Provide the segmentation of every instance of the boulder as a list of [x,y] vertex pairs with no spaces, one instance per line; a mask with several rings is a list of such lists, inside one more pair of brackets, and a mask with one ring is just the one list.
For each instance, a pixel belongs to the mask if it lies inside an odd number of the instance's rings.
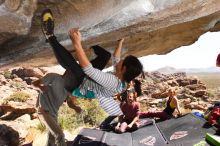
[[206,86],[203,84],[192,84],[185,86],[187,88],[194,91],[197,90],[206,90]]
[[176,82],[180,85],[178,86],[183,86],[184,87],[188,85],[190,85],[190,81],[186,79],[184,79],[180,78],[182,79],[177,79]]
[[40,69],[36,68],[18,68],[14,69],[10,72],[13,74],[14,74],[23,79],[26,77],[33,77],[40,78],[44,75]]
[[67,0],[64,1],[60,0],[1,0],[0,7],[0,44],[1,48],[0,53],[0,66],[6,68],[12,66],[45,66],[45,62],[49,66],[57,64],[49,45],[45,43],[45,39],[41,31],[40,18],[42,11],[46,8],[50,8],[53,12],[55,20],[55,33],[59,41],[74,53],[72,46],[67,33],[70,28],[79,27],[82,33],[83,39],[83,46],[86,50],[92,45],[99,44],[110,51],[116,46],[117,40],[123,37],[125,38],[123,53],[122,55],[132,54],[136,56],[140,57],[152,54],[165,54],[181,46],[189,45],[197,41],[200,36],[207,32],[220,30],[219,24],[220,4],[219,0],[172,0],[95,0],[91,1]]
[[202,97],[206,95],[207,95],[207,91],[205,90],[197,90],[199,91],[195,91],[194,96],[197,97]]
[[36,113],[37,109],[36,111],[36,108],[28,104],[25,105],[25,104],[19,106],[18,104],[13,104],[9,105],[0,105],[0,109],[1,113],[0,119],[5,120],[14,120],[19,117],[26,114],[32,115],[32,114]]

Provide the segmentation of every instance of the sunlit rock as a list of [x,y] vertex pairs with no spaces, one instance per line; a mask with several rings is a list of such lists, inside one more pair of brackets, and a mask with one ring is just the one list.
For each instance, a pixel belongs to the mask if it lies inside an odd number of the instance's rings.
[[87,0],[25,0],[0,0],[0,64],[1,68],[20,65],[25,66],[49,66],[57,63],[48,43],[47,45],[41,31],[40,20],[41,11],[46,8],[50,8],[53,12],[55,20],[55,33],[58,39],[70,50],[74,52],[68,36],[68,30],[73,27],[77,27],[81,30],[83,38],[83,44],[85,49],[94,44],[99,44],[110,50],[115,47],[117,40],[124,37],[125,39],[123,55],[132,54],[139,57],[151,54],[164,54],[184,45],[189,45],[195,42],[203,34],[209,31],[220,31],[220,0],[214,0],[139,0]]

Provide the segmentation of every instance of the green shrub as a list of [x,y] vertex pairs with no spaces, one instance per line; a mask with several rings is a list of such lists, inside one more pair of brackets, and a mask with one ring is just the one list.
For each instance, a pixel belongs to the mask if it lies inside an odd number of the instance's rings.
[[18,92],[17,92],[13,94],[6,98],[6,101],[10,101],[21,102],[26,102],[28,98],[29,100],[30,96],[29,94],[25,92],[20,91]]
[[62,129],[72,129],[76,127],[76,114],[74,110],[65,105],[62,105],[59,111],[58,122],[59,124]]
[[45,132],[46,131],[46,127],[43,123],[39,122],[36,127],[36,129],[40,131],[41,132]]
[[99,125],[106,116],[106,114],[100,107],[97,100],[93,100],[89,101],[89,100],[78,99],[78,103],[79,105],[83,110],[84,111],[80,114],[77,114],[74,110],[65,105],[61,106],[59,113],[58,121],[62,129],[66,129],[71,131],[77,128],[82,126],[85,127],[93,127]]
[[10,79],[11,77],[11,72],[9,71],[5,71],[4,70],[3,75],[5,78]]
[[12,85],[19,89],[25,88],[25,87],[24,83],[20,82],[13,82]]
[[211,89],[208,89],[207,92],[209,97],[214,98],[216,95],[215,91]]
[[[74,110],[70,108],[65,104],[62,105],[59,110],[58,117],[58,122],[61,128],[69,131],[73,131],[79,127],[94,127],[99,125],[106,116],[106,114],[100,107],[97,100],[93,100],[89,101],[89,100],[78,99],[78,104],[83,110],[84,111],[80,114],[77,114]],[[47,129],[46,128],[43,124],[39,123],[36,128],[42,132],[43,132]]]
[[162,101],[160,105],[159,103],[159,107],[161,107],[166,108],[167,104],[167,100],[165,99],[163,100]]
[[83,103],[85,104],[84,107],[82,105],[80,106],[84,108],[85,112],[85,115],[83,115],[83,119],[85,124],[90,124],[88,125],[96,126],[100,124],[103,119],[103,117],[105,117],[106,116],[104,111],[101,109],[97,100],[94,100],[87,102],[87,104]]

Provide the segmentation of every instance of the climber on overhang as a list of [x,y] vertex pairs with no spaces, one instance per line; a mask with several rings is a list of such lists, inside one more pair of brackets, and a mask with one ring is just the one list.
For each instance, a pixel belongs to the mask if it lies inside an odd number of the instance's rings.
[[[56,77],[63,83],[63,87],[64,92],[72,92],[79,88],[80,94],[83,96],[87,96],[87,92],[97,97],[104,99],[106,98],[107,100],[112,99],[113,101],[113,96],[126,90],[127,83],[129,82],[137,76],[142,72],[142,65],[138,59],[132,55],[128,56],[123,60],[119,60],[121,49],[121,47],[123,40],[119,41],[119,46],[116,50],[114,55],[114,59],[116,70],[116,74],[105,73],[97,69],[92,66],[92,62],[90,62],[85,54],[84,50],[82,49],[81,40],[81,34],[78,29],[70,29],[69,34],[76,51],[76,54],[79,60],[79,65],[76,61],[71,54],[71,53],[66,50],[57,40],[54,34],[54,20],[51,11],[48,9],[43,12],[42,17],[42,29],[45,36],[48,41],[52,47],[56,57],[58,61],[66,70],[66,71],[62,78]],[[64,137],[61,131],[58,131],[58,133],[55,133],[59,127],[56,127],[56,129],[51,129],[54,127],[49,127],[51,123],[47,123],[46,119],[46,124],[49,128],[51,133],[55,138],[57,143],[63,144]],[[42,109],[43,113],[47,114],[44,118],[49,118],[50,112],[44,110],[48,108],[45,105]],[[61,97],[60,102],[61,101],[58,105],[65,100],[67,95],[64,94],[65,97]],[[53,88],[47,88],[45,89],[53,91]],[[42,101],[41,105],[44,105],[44,100],[40,100]],[[50,87],[50,83],[46,86]],[[53,124],[55,125],[58,123],[54,122]],[[58,139],[58,136],[61,136],[61,138]],[[54,102],[51,99],[50,102]],[[103,59],[104,57],[98,58]]]

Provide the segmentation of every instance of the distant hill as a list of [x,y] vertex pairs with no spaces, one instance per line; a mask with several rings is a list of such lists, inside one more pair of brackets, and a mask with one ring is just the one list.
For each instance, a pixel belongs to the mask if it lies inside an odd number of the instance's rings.
[[157,71],[165,74],[169,74],[179,72],[184,72],[192,74],[193,73],[220,73],[220,68],[215,67],[203,68],[191,68],[185,69],[187,68],[183,69],[175,69],[177,68],[166,66],[168,67],[164,67],[156,70]]
[[167,66],[167,67],[160,68],[154,71],[157,71],[164,74],[170,74],[178,72],[180,72],[180,71],[173,67],[171,67]]

